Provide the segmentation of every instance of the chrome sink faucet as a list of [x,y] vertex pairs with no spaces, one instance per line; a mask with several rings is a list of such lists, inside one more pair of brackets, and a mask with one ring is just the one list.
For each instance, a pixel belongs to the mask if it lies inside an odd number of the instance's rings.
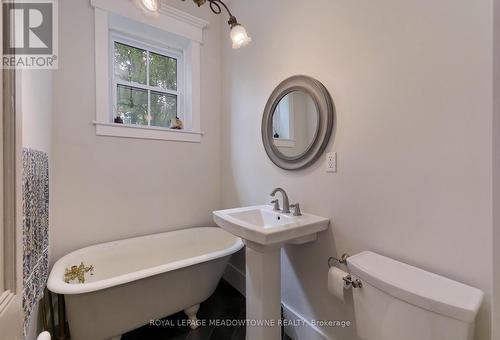
[[[277,188],[273,190],[270,195],[275,198],[275,194],[279,191],[282,195],[283,203],[283,207],[282,212],[285,213],[290,213],[290,209],[289,200],[287,195],[283,188]],[[277,206],[279,210],[279,204],[276,203],[278,202],[273,201],[275,209],[276,209]]]

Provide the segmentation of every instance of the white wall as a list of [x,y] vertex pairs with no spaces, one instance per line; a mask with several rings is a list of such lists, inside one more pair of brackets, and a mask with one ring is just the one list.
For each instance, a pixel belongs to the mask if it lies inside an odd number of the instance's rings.
[[[340,304],[327,294],[327,257],[345,252],[352,254],[369,249],[480,288],[487,294],[477,323],[476,340],[490,340],[490,303],[492,287],[491,131],[492,115],[492,1],[445,0],[315,1],[255,0],[251,1],[232,1],[232,10],[251,33],[254,42],[247,48],[235,51],[226,48],[224,55],[224,71],[225,125],[223,181],[223,206],[228,207],[268,202],[271,189],[280,186],[287,190],[292,201],[301,203],[304,210],[331,218],[331,227],[315,244],[286,248],[283,272],[283,301],[308,319],[353,319],[352,306]],[[275,167],[266,156],[261,142],[260,129],[262,113],[268,97],[276,85],[285,78],[296,74],[306,74],[321,80],[331,92],[337,108],[336,130],[328,149],[338,151],[339,169],[338,174],[325,174],[322,162],[300,172],[286,172]],[[355,339],[355,328],[323,330],[333,339],[344,340]]]
[[50,154],[51,149],[52,133],[53,90],[52,85],[53,73],[49,70],[25,70],[17,72],[20,78],[21,92],[20,110],[22,114],[22,130],[23,146],[45,152]]
[[493,247],[494,251],[493,258],[493,267],[494,273],[493,280],[494,296],[492,310],[493,314],[492,319],[493,330],[492,339],[500,339],[500,0],[494,0],[494,73],[493,106],[494,104],[493,113],[493,182]]
[[95,109],[94,16],[89,0],[59,1],[60,50],[59,69],[55,74],[54,158],[53,221],[53,252],[52,261],[73,250],[90,244],[164,231],[175,228],[212,224],[211,211],[220,207],[221,167],[221,56],[221,18],[212,14],[207,7],[199,9],[191,2],[172,0],[166,2],[211,22],[205,31],[202,49],[202,62],[201,85],[203,89],[201,101],[202,129],[205,133],[200,144],[96,136],[94,127]]
[[[17,108],[21,115],[22,119],[22,146],[45,152],[49,155],[49,173],[51,173],[52,161],[51,148],[52,150],[52,126],[53,104],[53,75],[51,70],[24,70],[17,72],[18,81]],[[35,339],[37,335],[39,326],[37,321],[39,317],[38,312],[38,308],[33,308],[33,312],[30,324],[28,330],[27,339]],[[49,223],[49,238],[52,232],[51,223]],[[54,178],[50,175],[50,186]],[[51,251],[51,244],[49,241],[49,254]]]

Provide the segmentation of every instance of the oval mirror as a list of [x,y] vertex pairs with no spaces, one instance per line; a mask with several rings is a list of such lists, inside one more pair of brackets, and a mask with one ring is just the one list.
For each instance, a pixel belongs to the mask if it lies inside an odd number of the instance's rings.
[[295,76],[285,80],[274,90],[269,99],[264,112],[262,124],[262,137],[266,152],[272,161],[281,168],[289,170],[297,170],[309,166],[322,154],[328,143],[333,128],[335,111],[333,102],[327,90],[318,80],[305,76]]
[[315,103],[312,97],[307,93],[303,91],[294,91],[284,96],[275,107],[272,120],[273,128],[273,142],[280,153],[288,157],[297,157],[305,153],[313,143],[319,127],[319,114]]

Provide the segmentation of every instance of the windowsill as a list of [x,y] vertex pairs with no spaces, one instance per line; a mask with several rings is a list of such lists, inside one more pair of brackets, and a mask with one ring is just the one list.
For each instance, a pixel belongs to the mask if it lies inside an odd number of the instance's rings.
[[291,148],[295,147],[296,143],[297,142],[293,139],[279,138],[273,138],[274,140],[274,144],[278,147],[287,148]]
[[158,127],[110,123],[97,122],[93,122],[96,127],[96,135],[103,136],[107,136],[127,138],[163,140],[197,143],[200,143],[203,132],[195,131],[178,130]]

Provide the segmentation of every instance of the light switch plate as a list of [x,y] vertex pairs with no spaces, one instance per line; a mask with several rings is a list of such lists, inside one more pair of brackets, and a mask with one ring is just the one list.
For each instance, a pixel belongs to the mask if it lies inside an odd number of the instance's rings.
[[329,173],[336,173],[337,171],[337,153],[335,152],[330,152],[326,154],[326,172]]

